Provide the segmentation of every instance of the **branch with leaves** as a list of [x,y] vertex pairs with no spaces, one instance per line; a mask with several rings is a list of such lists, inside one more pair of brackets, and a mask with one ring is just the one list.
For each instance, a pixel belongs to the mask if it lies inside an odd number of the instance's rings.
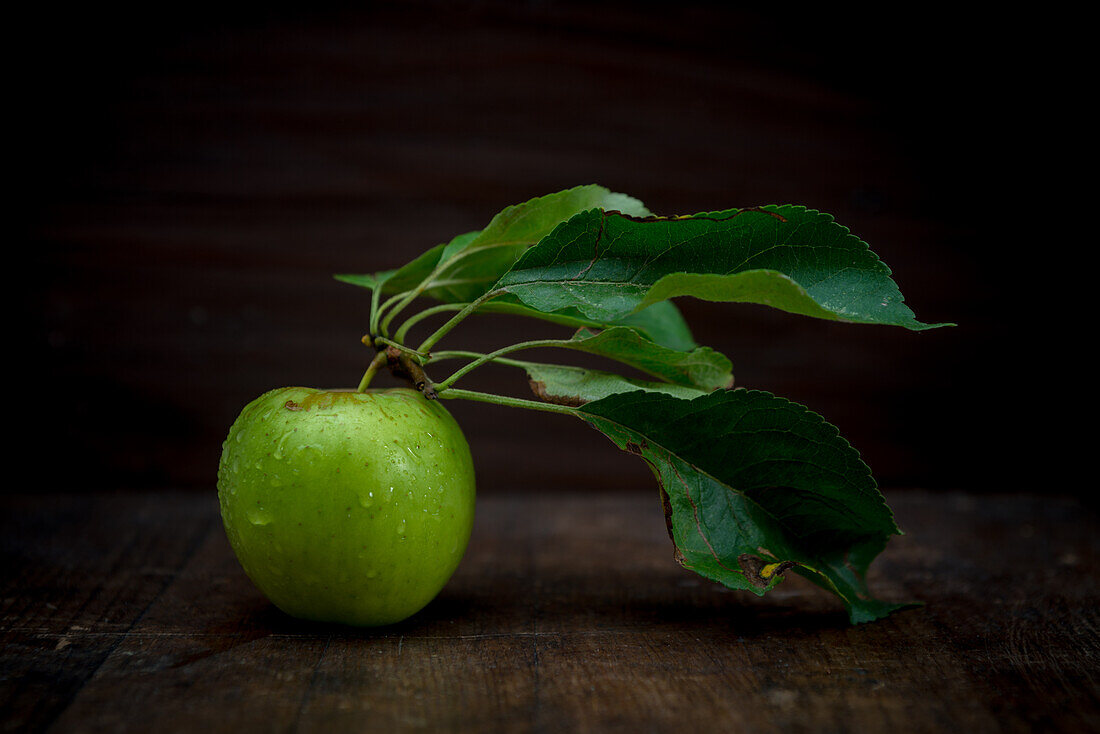
[[[867,567],[899,530],[866,464],[830,423],[806,408],[761,390],[733,389],[732,363],[717,351],[697,344],[672,298],[688,296],[710,301],[759,303],[800,315],[850,323],[890,325],[917,331],[947,325],[920,323],[906,305],[889,269],[865,243],[827,214],[800,206],[766,206],[671,217],[653,216],[637,199],[590,184],[507,207],[481,231],[463,234],[431,249],[400,269],[365,275],[337,275],[338,279],[372,290],[370,333],[363,341],[378,350],[358,388],[364,392],[379,369],[387,367],[432,399],[463,399],[566,414],[579,418],[649,464],[660,484],[662,503],[677,560],[686,568],[729,587],[765,594],[790,570],[840,597],[854,623],[876,620],[907,604],[875,600],[864,583]],[[458,349],[434,350],[457,326],[474,313],[504,313],[540,319],[576,329],[571,337],[520,342],[484,354]],[[524,370],[536,400],[468,391],[456,386],[468,373],[490,362]],[[632,379],[611,372],[519,360],[516,354],[535,347],[580,351],[637,369],[652,379]],[[407,340],[412,327],[443,313],[451,316],[413,348]],[[427,375],[449,359],[467,362],[437,382]],[[394,329],[395,321],[422,297],[439,302],[407,317]]]

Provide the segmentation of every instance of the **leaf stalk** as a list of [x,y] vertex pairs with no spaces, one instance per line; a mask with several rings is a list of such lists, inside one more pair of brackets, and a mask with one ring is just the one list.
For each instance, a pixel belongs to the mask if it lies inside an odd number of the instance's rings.
[[[383,313],[394,303],[407,296],[412,291],[403,291],[403,292],[393,295],[376,308],[377,298],[372,301],[372,313],[370,325],[370,332],[373,334],[380,334],[380,329],[379,322]],[[380,292],[381,288],[376,289],[376,294]]]
[[374,339],[374,345],[377,347],[389,347],[412,356],[421,364],[427,361],[429,355],[427,353],[413,350],[400,343],[382,336],[376,336]]
[[463,320],[490,299],[499,295],[503,291],[489,291],[467,305],[426,339],[423,341],[416,351],[423,353],[427,353],[435,343],[436,343]]
[[447,399],[462,399],[499,405],[507,407],[524,408],[539,411],[577,416],[577,409],[566,406],[498,395],[453,388],[449,388],[445,391],[440,391],[437,397]]
[[436,386],[438,391],[448,389],[453,383],[473,370],[508,353],[528,349],[544,347],[561,347],[569,345],[569,340],[555,339],[535,340],[514,344],[483,355],[459,369]]
[[404,343],[407,334],[411,327],[422,320],[438,313],[450,311],[460,311],[468,305],[467,303],[460,303],[456,304],[443,304],[428,308],[410,317],[404,322],[403,322],[394,335],[394,340],[400,343]]

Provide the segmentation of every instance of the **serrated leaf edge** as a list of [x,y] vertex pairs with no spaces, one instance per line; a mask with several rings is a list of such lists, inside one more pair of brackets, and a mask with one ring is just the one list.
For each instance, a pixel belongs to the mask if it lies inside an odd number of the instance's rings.
[[[807,407],[783,397],[763,390],[746,390],[747,394],[759,394],[781,401],[817,419],[834,432],[836,438],[854,453],[859,463],[866,471],[883,506],[886,510],[894,529],[892,534],[900,535],[904,534],[897,525],[892,511],[879,490],[868,465],[863,461],[858,452],[840,433],[835,426]],[[751,497],[736,489],[659,443],[653,442],[646,438],[646,448],[657,447],[663,455],[662,460],[666,462],[671,471],[679,476],[679,473],[670,457],[675,457],[719,486],[725,487],[756,507],[765,515],[770,516],[780,527],[785,527],[783,522]],[[825,581],[831,586],[836,596],[842,600],[853,622],[870,621],[882,617],[862,618],[858,619],[857,609],[831,578],[816,567],[796,560],[794,570],[805,569],[813,573],[817,580]],[[863,575],[849,566],[849,571],[855,576],[860,585],[856,588],[857,596],[854,602],[875,602],[883,605],[891,611],[911,606],[913,602],[894,603],[881,601],[870,596]],[[729,568],[719,556],[702,530],[696,504],[687,488],[687,483],[681,479],[686,496],[695,513],[695,526],[699,536],[710,550],[713,558],[720,566],[730,572],[745,575],[743,569],[735,570]],[[630,453],[640,456],[650,464],[654,474],[658,481],[663,497],[662,501],[670,533],[672,537],[671,519],[669,514],[670,506],[667,502],[667,491],[664,485],[661,472],[641,453],[642,447],[635,446],[631,449],[629,445],[622,448]],[[636,430],[619,422],[598,414],[586,412],[584,405],[577,409],[578,414],[595,429],[606,436],[589,418],[605,421],[616,426],[625,433],[636,434]],[[802,555],[813,560],[821,568],[831,568],[829,562],[814,553],[805,552],[797,542],[796,545]],[[773,588],[781,580],[777,577],[773,577],[773,581],[765,588],[760,588],[749,582],[749,590],[761,596]],[[684,558],[677,547],[677,554],[681,564],[690,569],[684,562]],[[798,538],[796,534],[791,533],[789,537]],[[631,394],[622,392],[618,397]],[[780,562],[792,559],[776,559]],[[704,399],[708,394],[699,396]],[[743,587],[729,587],[739,589]],[[876,534],[867,534],[871,537]],[[633,391],[640,393],[645,391]]]

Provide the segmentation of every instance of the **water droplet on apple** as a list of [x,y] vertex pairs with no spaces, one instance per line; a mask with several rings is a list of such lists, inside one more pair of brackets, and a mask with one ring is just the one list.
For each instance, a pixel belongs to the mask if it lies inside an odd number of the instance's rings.
[[248,510],[246,514],[250,523],[257,526],[265,526],[272,522],[273,518],[270,512],[269,512],[262,507],[256,507]]
[[406,532],[406,522],[403,518],[397,527],[397,534],[403,538]]
[[359,502],[362,507],[366,509],[370,508],[373,504],[374,499],[374,495],[373,491],[369,491],[364,494],[359,494]]
[[365,574],[368,579],[372,579],[377,577],[378,574],[376,570],[372,569],[370,569]]

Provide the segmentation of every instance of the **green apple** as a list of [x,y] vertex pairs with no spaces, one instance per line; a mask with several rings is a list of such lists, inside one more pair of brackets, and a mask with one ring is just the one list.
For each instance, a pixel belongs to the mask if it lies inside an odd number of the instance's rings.
[[243,568],[260,590],[280,609],[298,618],[363,626],[385,625],[403,620],[423,608],[446,584],[463,556],[470,534],[474,515],[475,487],[470,449],[458,425],[442,405],[413,390],[323,391],[298,386],[269,391],[246,406],[231,428],[224,445],[218,473],[218,493],[226,534]]

